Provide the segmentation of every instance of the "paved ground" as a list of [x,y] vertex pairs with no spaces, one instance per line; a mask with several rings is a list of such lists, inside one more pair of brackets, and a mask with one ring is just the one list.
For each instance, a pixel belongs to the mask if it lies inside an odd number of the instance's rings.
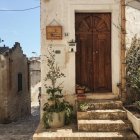
[[32,137],[38,125],[39,121],[39,108],[38,106],[36,107],[32,107],[32,115],[29,117],[23,118],[19,120],[16,122],[15,122],[8,124],[0,124],[0,140],[32,140]]

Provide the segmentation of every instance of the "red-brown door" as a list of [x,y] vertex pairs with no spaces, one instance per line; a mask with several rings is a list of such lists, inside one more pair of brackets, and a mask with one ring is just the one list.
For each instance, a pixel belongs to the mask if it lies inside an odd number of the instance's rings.
[[76,28],[76,40],[77,44],[76,61],[76,84],[81,86],[85,86],[89,91],[96,92],[111,92],[112,88],[111,77],[111,14],[109,13],[99,13],[95,14],[91,13],[77,13],[76,16],[75,20],[76,20],[75,24]]

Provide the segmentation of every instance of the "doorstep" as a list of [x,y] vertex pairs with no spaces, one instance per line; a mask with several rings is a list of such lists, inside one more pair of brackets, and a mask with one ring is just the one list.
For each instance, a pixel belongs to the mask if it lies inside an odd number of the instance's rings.
[[113,139],[118,140],[126,139],[129,140],[133,140],[131,139],[135,140],[135,137],[133,133],[131,132],[78,132],[77,127],[78,126],[74,124],[67,126],[65,126],[61,128],[53,129],[47,129],[43,128],[43,124],[41,123],[40,123],[34,135],[33,136],[33,140],[90,140],[88,139],[93,140],[106,140],[104,139],[111,140]]
[[111,92],[106,92],[108,93],[105,92],[103,93],[84,93],[86,94],[86,98],[89,99],[102,100],[113,100],[118,99],[118,95],[116,95]]

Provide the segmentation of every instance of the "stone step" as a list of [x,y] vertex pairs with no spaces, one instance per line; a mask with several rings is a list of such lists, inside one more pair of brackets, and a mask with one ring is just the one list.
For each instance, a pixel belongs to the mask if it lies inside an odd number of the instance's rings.
[[120,119],[124,120],[127,119],[127,115],[126,111],[117,109],[113,109],[115,110],[94,110],[82,112],[77,112],[77,119],[80,120],[93,120],[91,119],[99,120],[97,119],[106,120],[111,120],[109,119],[114,120],[116,120]]
[[87,93],[85,94],[87,99],[101,100],[115,100],[119,99],[118,95],[113,94],[112,92],[108,92],[107,94],[107,92],[103,93],[97,93],[93,92],[95,93]]
[[123,121],[125,120],[78,120],[78,129],[79,131],[90,132],[110,132],[123,131],[127,131],[132,130],[132,124],[127,120]]
[[75,124],[65,125],[64,127],[60,128],[56,128],[44,129],[43,123],[41,121],[34,135],[33,136],[33,140],[137,140],[137,138],[135,134],[131,131],[123,132],[78,132],[77,127],[78,126],[74,123]]
[[50,132],[52,133],[48,132],[39,133],[34,134],[33,139],[34,140],[138,140],[135,134],[131,132],[91,132],[93,133],[89,132],[67,132],[67,131],[63,133],[54,132]]
[[83,101],[78,101],[78,110],[84,110],[82,109],[91,110],[97,110],[112,109],[122,109],[123,103],[122,105],[122,101],[118,101],[106,100],[98,100],[100,101],[96,100],[97,101],[93,100],[85,100]]

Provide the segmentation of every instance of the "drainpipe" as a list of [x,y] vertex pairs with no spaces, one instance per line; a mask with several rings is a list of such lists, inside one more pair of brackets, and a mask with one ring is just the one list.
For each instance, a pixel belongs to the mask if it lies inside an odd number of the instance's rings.
[[125,60],[126,44],[125,40],[126,32],[126,24],[125,9],[125,0],[121,0],[121,60],[120,58],[121,63],[120,61],[121,67],[121,73],[120,71],[121,75],[121,98],[124,103],[126,100],[126,75],[125,66],[126,68]]

